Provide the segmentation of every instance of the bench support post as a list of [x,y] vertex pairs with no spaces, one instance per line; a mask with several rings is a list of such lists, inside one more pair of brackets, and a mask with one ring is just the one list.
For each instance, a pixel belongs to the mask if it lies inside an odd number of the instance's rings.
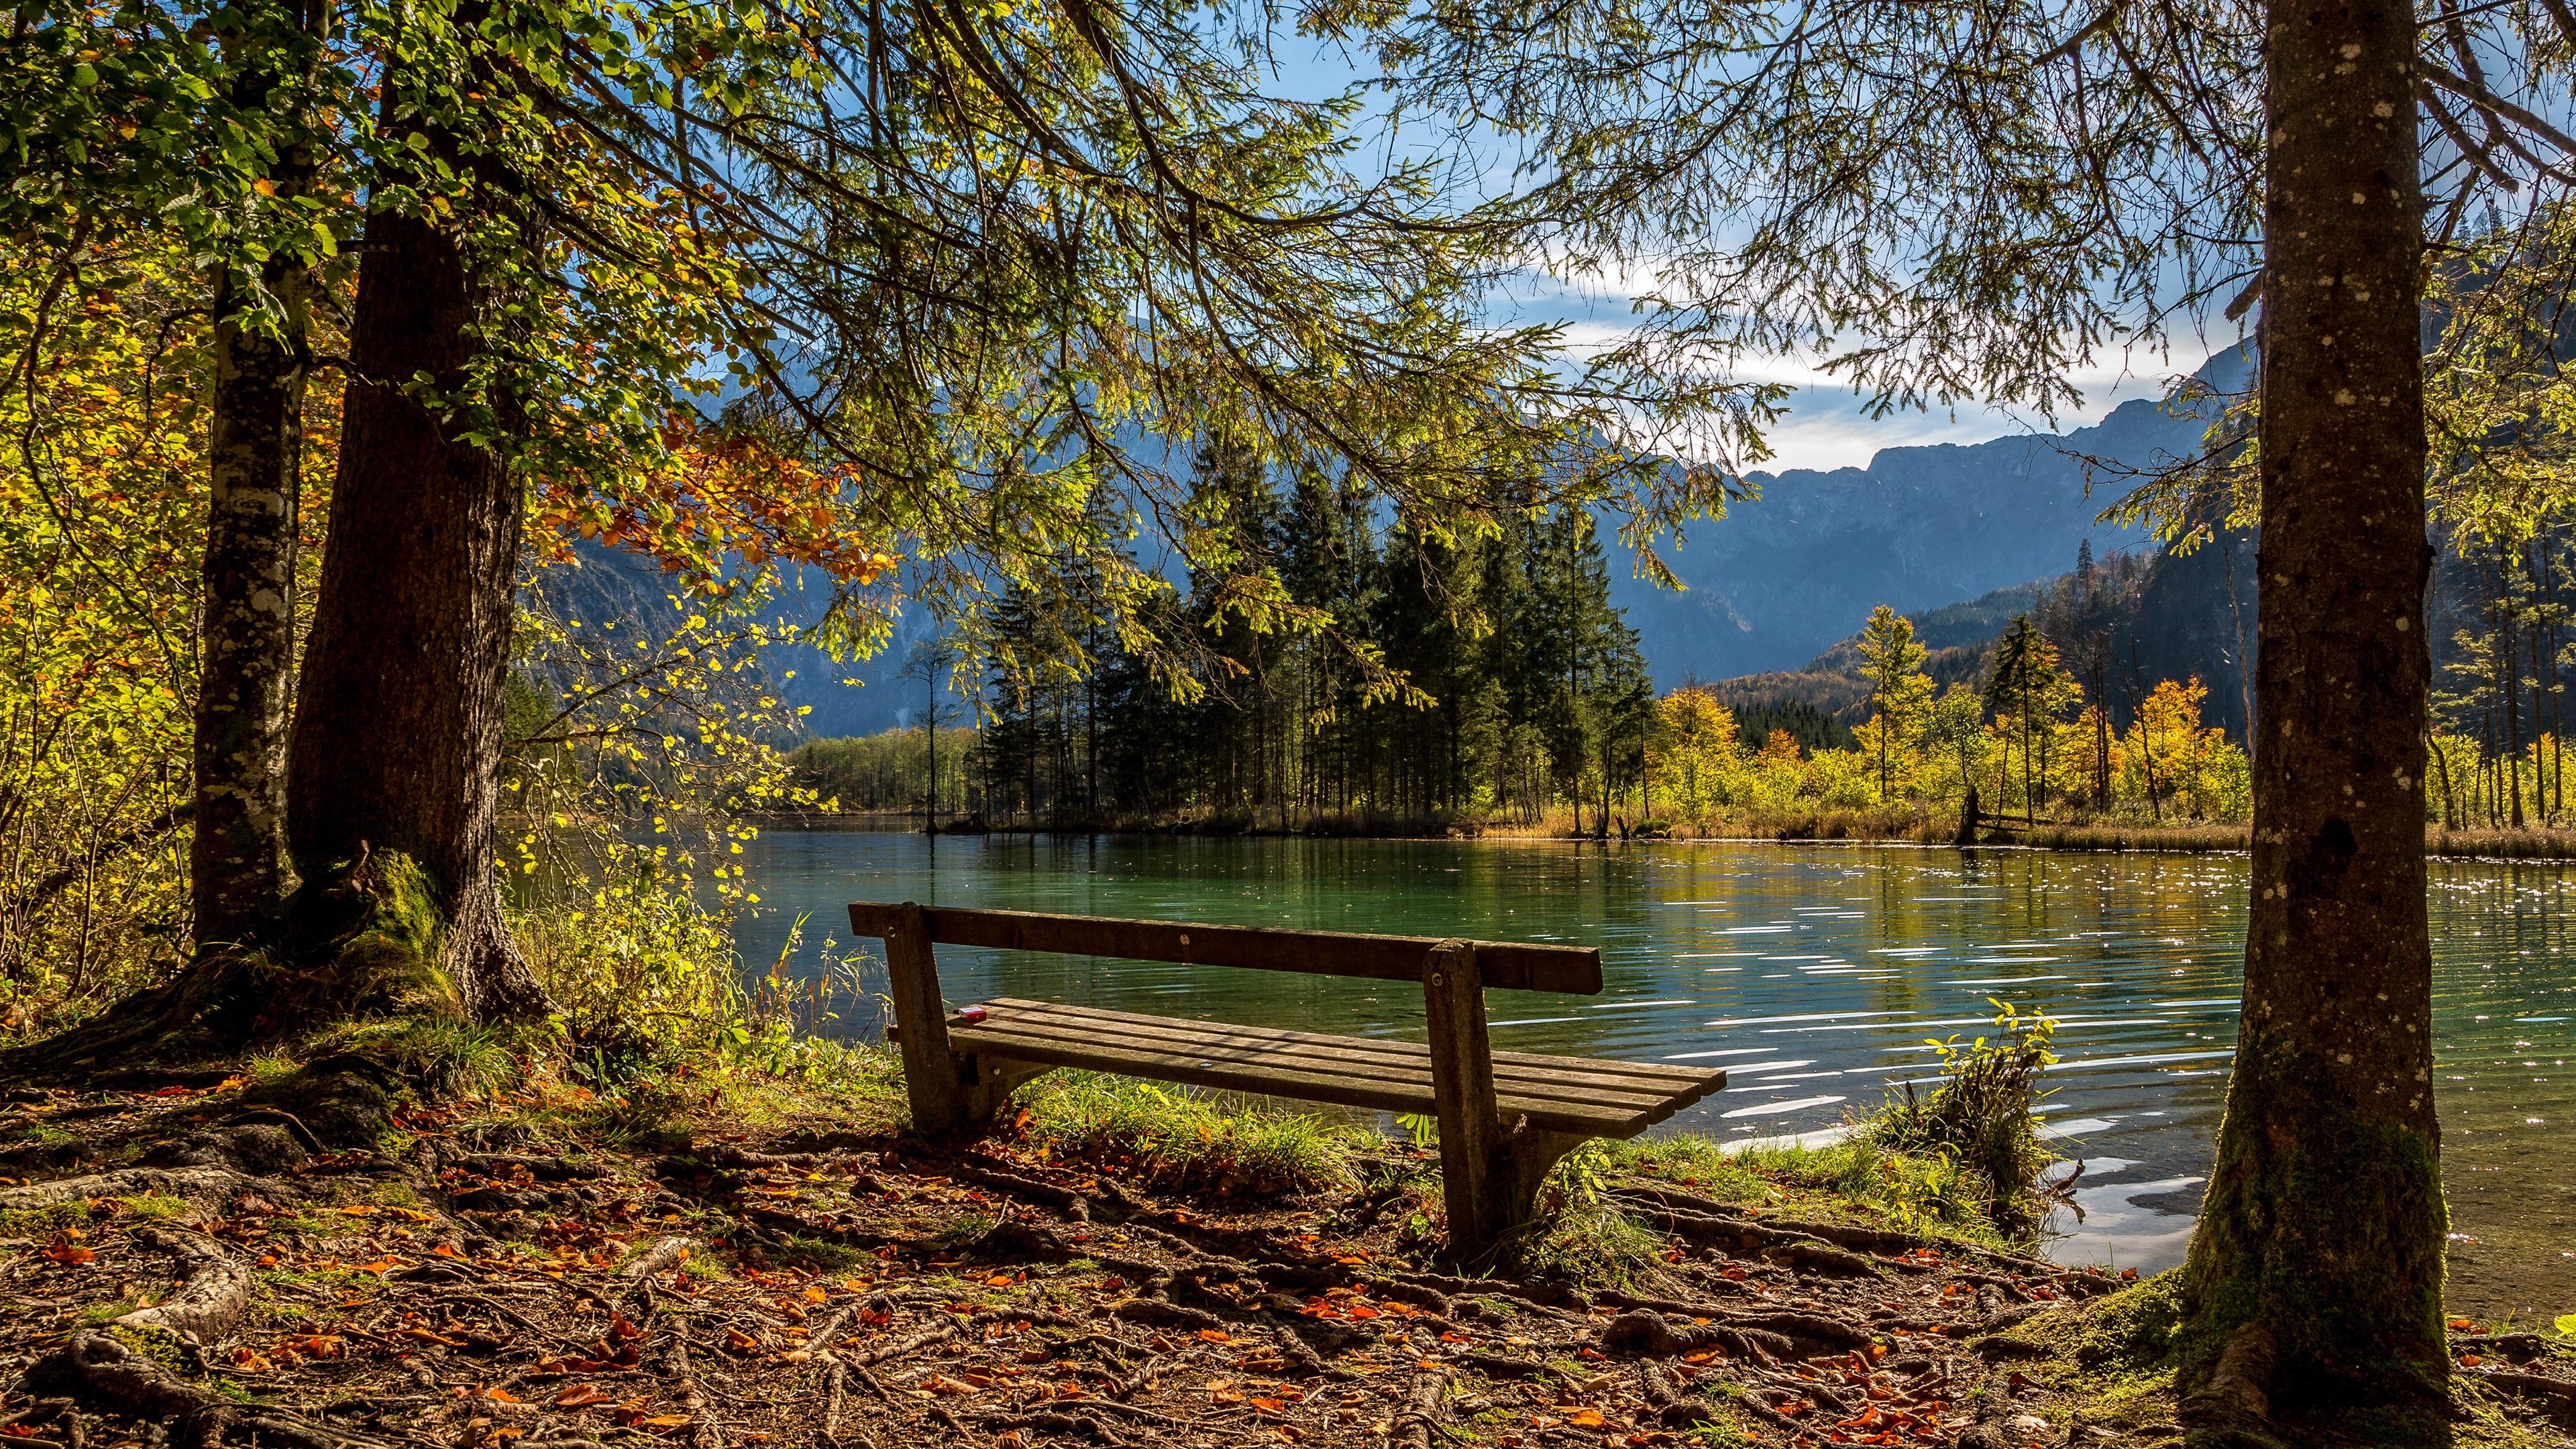
[[1018,1087],[1054,1068],[1049,1065],[994,1058],[977,1054],[967,1054],[960,1057],[964,1122],[978,1128],[986,1127],[997,1120]]
[[892,1001],[914,1130],[926,1134],[943,1134],[967,1125],[967,1107],[959,1063],[949,1044],[944,1004],[937,977],[934,951],[925,914],[919,904],[907,902],[897,909],[894,925],[884,936]]
[[1535,1210],[1537,1196],[1554,1164],[1592,1138],[1586,1135],[1534,1128],[1524,1119],[1516,1122],[1505,1143],[1507,1203],[1505,1221],[1509,1228],[1516,1228],[1529,1222]]
[[1472,944],[1448,939],[1430,951],[1423,974],[1433,1086],[1439,1129],[1449,1256],[1466,1260],[1490,1251],[1510,1226],[1511,1176],[1504,1154],[1481,979]]

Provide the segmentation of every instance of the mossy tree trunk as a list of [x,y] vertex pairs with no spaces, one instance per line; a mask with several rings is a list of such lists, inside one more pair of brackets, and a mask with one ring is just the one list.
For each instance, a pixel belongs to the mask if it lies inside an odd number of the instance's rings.
[[2260,600],[2250,914],[2240,1043],[2206,1200],[2186,1271],[2188,1404],[2204,1425],[2255,1429],[2276,1406],[2365,1402],[2429,1407],[2442,1395],[2446,1368],[2440,1308],[2445,1232],[2431,1073],[2430,971],[2423,833],[2429,661],[2421,626],[2427,571],[2420,332],[2421,261],[2414,13],[2405,3],[2278,3],[2267,9],[2267,254],[2262,341]]
[[496,325],[500,308],[474,278],[455,238],[417,217],[388,211],[370,217],[357,297],[341,453],[313,636],[306,653],[294,724],[290,816],[294,853],[311,870],[394,854],[417,864],[444,929],[439,962],[469,1016],[484,1021],[542,1015],[549,1003],[505,929],[494,874],[503,684],[513,622],[523,485],[505,458],[463,436],[463,413],[436,418],[402,381],[426,375],[440,393],[462,392],[481,329]]

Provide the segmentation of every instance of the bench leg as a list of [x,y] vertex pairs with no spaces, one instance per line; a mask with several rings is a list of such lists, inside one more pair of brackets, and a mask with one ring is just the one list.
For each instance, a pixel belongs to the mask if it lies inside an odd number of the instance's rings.
[[1481,978],[1472,945],[1452,939],[1433,949],[1425,966],[1424,987],[1448,1229],[1447,1255],[1470,1260],[1491,1251],[1508,1227],[1513,1192],[1497,1104]]
[[929,1135],[947,1134],[969,1124],[962,1062],[950,1049],[944,1005],[936,972],[934,950],[923,910],[909,901],[899,908],[896,928],[884,937],[891,996],[914,1130]]

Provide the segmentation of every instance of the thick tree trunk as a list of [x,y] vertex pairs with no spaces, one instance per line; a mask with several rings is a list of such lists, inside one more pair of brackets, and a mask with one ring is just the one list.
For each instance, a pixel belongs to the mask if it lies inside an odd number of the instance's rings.
[[306,654],[294,725],[290,821],[295,854],[309,871],[360,866],[371,856],[403,855],[418,866],[445,926],[440,959],[469,1014],[481,1021],[542,1014],[547,1001],[502,925],[495,881],[495,819],[504,673],[513,617],[523,487],[510,465],[488,449],[455,436],[464,422],[435,418],[398,382],[426,374],[442,392],[460,389],[492,300],[478,292],[455,241],[416,217],[381,212],[370,219],[356,305],[340,460],[315,627]]
[[2440,1305],[2445,1235],[2433,1093],[2423,811],[2429,661],[2421,624],[2430,550],[2425,537],[2419,321],[2420,255],[2414,13],[2396,0],[2333,4],[2278,2],[2268,16],[2267,272],[2262,361],[2260,600],[2251,900],[2241,1037],[2216,1159],[2185,1277],[2188,1408],[2207,1424],[2242,1427],[2280,1404],[2435,1403],[2446,1372]]

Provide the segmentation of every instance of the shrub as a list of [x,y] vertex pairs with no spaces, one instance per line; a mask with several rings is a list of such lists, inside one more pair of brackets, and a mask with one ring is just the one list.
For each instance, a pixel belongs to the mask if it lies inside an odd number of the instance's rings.
[[2038,1139],[2034,1114],[2038,1074],[2058,1060],[2050,1049],[2055,1023],[2045,1016],[2023,1016],[2013,1006],[1997,1001],[1997,1034],[1961,1045],[1956,1037],[1932,1043],[1942,1063],[1942,1082],[1928,1097],[1919,1096],[1910,1082],[1862,1125],[1857,1140],[1899,1157],[1936,1157],[1954,1163],[1980,1185],[1996,1229],[2017,1240],[2031,1239],[2057,1198],[2042,1182],[2042,1173],[2056,1158]]

